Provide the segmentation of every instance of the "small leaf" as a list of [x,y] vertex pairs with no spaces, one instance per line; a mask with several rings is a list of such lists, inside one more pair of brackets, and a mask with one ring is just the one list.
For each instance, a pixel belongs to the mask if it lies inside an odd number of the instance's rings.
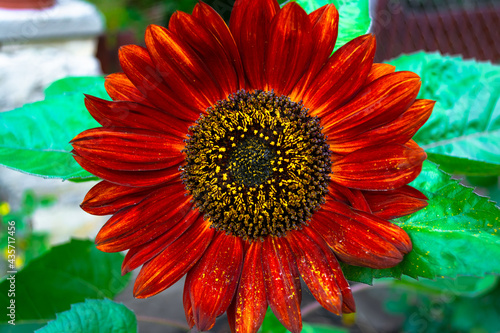
[[424,193],[429,199],[427,207],[411,215],[401,218],[396,221],[409,235],[413,244],[413,249],[400,264],[390,269],[376,270],[346,265],[342,267],[347,279],[371,284],[373,278],[390,277],[400,278],[402,274],[415,278],[422,277],[433,279],[437,277],[454,277],[459,275],[478,276],[483,276],[487,274],[500,274],[500,210],[485,198],[473,193],[473,189],[460,185],[458,181],[452,179],[430,162],[425,162],[422,172],[418,178],[410,184]]
[[440,168],[449,173],[454,174],[458,174],[481,177],[487,177],[492,175],[498,177],[500,174],[500,164],[493,163],[474,160],[462,157],[457,157],[439,153],[430,152],[428,148],[426,152],[429,160],[440,166]]
[[371,22],[369,14],[369,4],[368,0],[296,0],[296,2],[304,8],[307,13],[310,13],[323,6],[329,4],[334,4],[339,13],[339,22],[338,35],[334,51],[338,49],[348,42],[355,38],[368,32]]
[[36,331],[36,333],[82,332],[109,333],[107,332],[120,333],[133,333],[137,332],[137,321],[134,313],[124,305],[106,299],[104,300],[87,300],[83,303],[73,304],[70,310],[57,314],[57,319],[49,322],[46,326]]
[[[93,242],[86,240],[73,240],[68,243],[54,247],[49,251],[34,259],[24,268],[15,275],[15,287],[16,321],[35,320],[49,320],[54,318],[57,312],[68,310],[71,304],[81,302],[88,298],[111,298],[124,289],[129,280],[129,276],[121,276],[121,262],[124,256],[119,253],[104,253],[96,249]],[[0,284],[0,304],[9,304],[8,292],[12,275],[8,275]],[[5,316],[0,318],[0,322],[6,322],[9,318]]]
[[99,125],[91,116],[85,107],[83,92],[103,98],[109,98],[104,90],[103,77],[81,77],[79,78],[66,78],[55,82],[46,89],[46,100],[29,104],[12,111],[0,113],[0,164],[15,170],[38,176],[49,178],[78,179],[93,178],[94,176],[81,168],[73,158],[70,152],[72,148],[69,141],[82,131]]
[[303,326],[302,333],[348,333],[349,331],[350,330],[344,328],[318,324],[313,324],[303,323]]
[[[271,309],[268,308],[262,325],[259,331],[261,333],[290,333],[279,321],[273,313]],[[319,324],[311,324],[303,322],[303,326],[302,333],[346,333],[350,331],[344,328],[325,325]]]
[[268,308],[263,322],[261,327],[259,331],[261,333],[285,333],[289,331],[281,324],[274,314],[270,308]]
[[419,131],[414,138],[427,152],[429,160],[439,164],[441,169],[447,172],[479,176],[500,175],[500,66],[473,60],[463,60],[458,57],[443,56],[435,53],[419,53],[402,56],[389,62],[399,70],[411,70],[422,77],[422,86],[418,97],[437,101],[430,119]]

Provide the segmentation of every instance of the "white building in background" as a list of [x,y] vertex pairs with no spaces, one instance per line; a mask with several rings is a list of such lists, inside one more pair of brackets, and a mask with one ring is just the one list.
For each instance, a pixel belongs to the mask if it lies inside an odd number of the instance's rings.
[[54,6],[39,10],[9,9],[0,9],[0,111],[7,111],[31,102],[43,99],[43,89],[55,80],[68,76],[76,76],[97,75],[101,73],[99,61],[95,57],[97,45],[97,38],[104,30],[104,20],[102,16],[92,4],[77,0],[57,0]]

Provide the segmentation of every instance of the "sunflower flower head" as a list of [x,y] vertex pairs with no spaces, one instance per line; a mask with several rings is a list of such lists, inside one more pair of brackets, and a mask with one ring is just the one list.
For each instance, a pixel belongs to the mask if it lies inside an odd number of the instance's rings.
[[201,2],[196,5],[192,14],[177,12],[171,18],[168,28],[152,25],[145,31],[146,48],[134,45],[122,47],[119,55],[123,73],[110,74],[104,85],[112,101],[86,96],[86,108],[102,126],[82,132],[72,140],[74,157],[83,168],[103,179],[89,191],[82,204],[83,210],[96,215],[112,215],[96,237],[97,248],[109,252],[128,251],[122,266],[123,274],[142,266],[134,287],[134,296],[141,298],[152,296],[166,289],[186,275],[183,300],[187,322],[201,330],[210,330],[218,316],[227,313],[232,332],[258,332],[268,305],[283,325],[292,332],[301,332],[301,277],[313,295],[324,308],[338,315],[355,311],[354,298],[338,263],[375,268],[387,268],[398,264],[412,247],[408,234],[388,220],[412,213],[426,206],[426,196],[408,185],[420,172],[426,154],[411,138],[430,116],[434,101],[416,99],[420,86],[420,78],[412,72],[395,72],[394,66],[373,63],[376,42],[372,35],[359,36],[332,54],[336,39],[339,15],[333,4],[325,6],[309,14],[293,1],[281,8],[275,0],[237,1],[228,26],[212,8]]

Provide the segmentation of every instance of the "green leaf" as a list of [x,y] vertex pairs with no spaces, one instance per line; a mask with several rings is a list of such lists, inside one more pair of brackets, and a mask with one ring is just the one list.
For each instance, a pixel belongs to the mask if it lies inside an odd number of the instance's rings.
[[[290,333],[279,321],[274,314],[270,308],[268,308],[262,325],[258,332],[263,333]],[[302,333],[346,333],[350,331],[344,328],[318,324],[310,324],[303,322],[303,326]]]
[[[15,275],[15,297],[7,296],[12,278],[10,274],[0,284],[0,304],[10,304],[10,299],[15,299],[16,315],[16,322],[28,320],[49,320],[54,318],[56,313],[68,310],[71,304],[81,302],[88,298],[111,298],[124,289],[129,280],[129,276],[121,276],[121,262],[124,256],[119,253],[104,253],[96,249],[94,243],[88,240],[74,240],[68,243],[54,247],[49,251],[34,259],[23,269]],[[1,316],[0,322],[7,322],[8,316]]]
[[458,174],[482,177],[487,177],[492,175],[497,177],[500,173],[500,164],[478,161],[462,157],[451,156],[441,153],[434,153],[429,151],[431,149],[424,145],[423,148],[426,149],[427,156],[429,160],[437,164],[445,171],[452,174]]
[[106,333],[110,332],[117,333],[133,333],[137,332],[137,323],[135,314],[124,305],[113,302],[107,299],[103,300],[87,300],[83,303],[73,304],[70,310],[57,314],[57,319],[48,323],[46,326],[36,331],[38,333],[80,332],[99,332]]
[[485,198],[473,193],[473,189],[460,185],[458,181],[452,179],[430,162],[424,162],[423,170],[418,178],[410,184],[421,191],[429,198],[428,207],[408,216],[400,218],[395,222],[407,232],[413,242],[413,249],[400,264],[390,269],[377,270],[352,266],[344,265],[343,269],[347,279],[371,284],[373,278],[390,277],[400,278],[404,274],[414,278],[421,277],[432,279],[439,277],[454,277],[459,275],[478,276],[483,276],[487,274],[500,274],[500,210]]
[[493,186],[496,187],[498,183],[498,179],[500,179],[496,176],[489,176],[481,177],[471,176],[466,177],[466,178],[469,184],[473,186],[484,187],[489,187]]
[[284,333],[288,332],[286,329],[279,321],[273,313],[271,309],[268,307],[264,320],[261,327],[259,331],[261,333]]
[[426,150],[429,160],[439,164],[441,169],[447,172],[479,176],[500,175],[500,66],[472,60],[463,60],[458,57],[443,56],[435,53],[425,53],[421,52],[411,55],[405,55],[389,62],[399,70],[411,70],[422,77],[422,86],[419,97],[437,101],[431,117],[415,136],[414,140]]
[[483,277],[461,276],[454,279],[446,278],[438,278],[435,280],[421,279],[417,281],[408,277],[403,276],[401,280],[392,280],[392,285],[397,287],[406,288],[417,291],[430,294],[448,294],[457,296],[458,295],[466,297],[476,297],[492,291],[497,285],[499,280],[498,276],[492,275],[488,275]]
[[338,35],[334,51],[335,51],[353,39],[368,32],[371,22],[369,14],[369,4],[368,0],[295,0],[300,5],[309,13],[327,4],[334,4],[339,12],[339,22]]
[[345,333],[349,332],[349,330],[344,328],[336,327],[327,325],[302,323],[304,324],[303,325],[302,333]]
[[92,178],[95,177],[81,168],[73,158],[70,152],[72,149],[69,141],[82,131],[99,125],[91,116],[85,108],[83,92],[89,94],[103,98],[109,98],[105,90],[102,77],[79,77],[75,78],[67,78],[57,81],[46,89],[46,97],[44,101],[36,102],[8,112],[0,113],[0,164],[18,171],[48,178],[77,179]]

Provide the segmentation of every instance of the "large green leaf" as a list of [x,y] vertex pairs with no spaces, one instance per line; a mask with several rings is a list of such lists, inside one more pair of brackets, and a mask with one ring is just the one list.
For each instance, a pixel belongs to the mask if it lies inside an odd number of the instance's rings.
[[334,4],[339,12],[339,28],[337,41],[334,50],[338,49],[351,40],[368,32],[371,22],[369,14],[369,4],[368,0],[295,0],[300,5],[309,13],[327,4]]
[[50,322],[44,327],[36,331],[36,333],[84,332],[107,333],[111,332],[116,333],[133,333],[137,332],[137,321],[134,313],[124,305],[107,300],[87,300],[83,303],[73,304],[70,310],[57,314],[57,319]]
[[438,101],[429,120],[413,138],[427,151],[429,160],[438,164],[446,172],[480,176],[500,175],[500,66],[471,60],[463,60],[458,57],[452,57],[420,52],[415,54],[402,56],[389,62],[399,70],[410,70],[420,75],[422,79],[422,86],[419,97]]
[[[112,298],[126,286],[129,278],[128,276],[121,276],[121,263],[124,255],[117,253],[104,253],[96,249],[93,242],[86,240],[73,240],[67,243],[53,248],[41,256],[33,260],[23,269],[15,275],[15,298],[7,296],[10,285],[10,280],[4,279],[0,284],[0,305],[10,304],[10,299],[15,299],[16,311],[16,323],[32,320],[49,320],[55,318],[55,314],[69,309],[71,304],[81,302],[88,298]],[[7,322],[8,316],[1,316],[0,322]]]
[[454,277],[459,275],[482,276],[489,273],[500,274],[500,210],[485,198],[473,193],[473,189],[460,185],[457,180],[452,180],[449,175],[441,171],[433,164],[425,161],[421,175],[411,185],[423,192],[429,199],[427,207],[409,216],[404,217],[396,221],[409,235],[413,244],[413,249],[400,264],[393,268],[380,270],[344,265],[343,269],[347,279],[371,284],[373,278],[390,277],[400,278],[402,274],[415,278],[422,277],[433,279],[437,277]]
[[71,148],[69,141],[82,131],[99,125],[90,115],[85,107],[83,93],[89,94],[103,98],[108,98],[103,84],[104,80],[102,77],[82,77],[78,78],[67,78],[57,81],[46,89],[46,97],[44,101],[36,102],[8,112],[0,113],[0,164],[19,171],[48,178],[77,179],[89,178],[94,177],[79,166],[70,154]]

